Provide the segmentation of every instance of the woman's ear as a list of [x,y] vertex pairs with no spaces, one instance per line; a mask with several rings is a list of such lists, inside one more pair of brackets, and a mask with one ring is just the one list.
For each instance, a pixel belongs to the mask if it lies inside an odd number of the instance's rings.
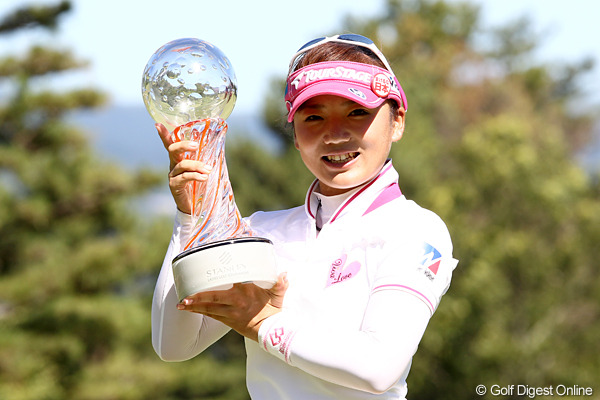
[[392,142],[397,142],[402,138],[405,126],[405,112],[403,108],[400,108],[396,114],[392,121]]
[[294,144],[295,148],[299,150],[299,147],[295,132],[294,130],[293,134]]

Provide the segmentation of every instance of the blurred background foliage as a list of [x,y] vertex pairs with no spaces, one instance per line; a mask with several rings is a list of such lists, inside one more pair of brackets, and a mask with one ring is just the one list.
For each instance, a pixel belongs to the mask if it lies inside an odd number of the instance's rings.
[[[416,355],[408,380],[410,399],[474,399],[476,385],[588,386],[599,392],[600,363],[596,352],[600,329],[600,279],[597,266],[600,255],[600,189],[598,172],[583,171],[574,155],[589,143],[596,116],[592,110],[576,107],[583,96],[579,82],[595,65],[591,59],[551,66],[535,62],[532,55],[539,40],[528,19],[518,19],[492,31],[482,26],[478,7],[466,2],[422,0],[388,0],[386,12],[370,20],[346,18],[344,30],[365,34],[381,44],[410,100],[404,139],[391,150],[404,194],[439,214],[449,226],[459,263],[450,290],[433,318]],[[86,63],[68,51],[34,46],[26,54],[0,56],[1,99],[0,104],[0,399],[14,400],[205,399],[246,399],[243,340],[231,333],[204,355],[183,363],[163,363],[153,352],[150,339],[150,303],[154,284],[170,234],[170,221],[132,212],[131,200],[164,183],[161,174],[146,170],[129,170],[98,158],[81,128],[67,124],[65,114],[72,110],[97,107],[106,101],[102,92],[88,88],[68,92],[36,91],[36,81],[85,67]],[[283,77],[273,77],[271,93],[264,102],[264,118],[282,148],[278,153],[267,152],[251,141],[237,141],[228,146],[228,166],[238,205],[245,216],[258,209],[274,209],[302,204],[310,178],[294,148],[289,127],[284,126]],[[52,30],[72,5],[65,1],[53,5],[20,7],[0,20],[0,36],[40,26]]]

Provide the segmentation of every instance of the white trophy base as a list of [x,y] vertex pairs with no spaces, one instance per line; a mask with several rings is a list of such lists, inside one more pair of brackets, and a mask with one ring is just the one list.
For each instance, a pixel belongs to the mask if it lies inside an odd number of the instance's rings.
[[278,277],[272,241],[258,237],[242,237],[213,242],[187,250],[175,257],[172,263],[175,287],[179,301],[195,293],[214,290],[226,290],[232,287],[234,283],[247,283],[251,282],[265,289],[272,287],[276,282]]

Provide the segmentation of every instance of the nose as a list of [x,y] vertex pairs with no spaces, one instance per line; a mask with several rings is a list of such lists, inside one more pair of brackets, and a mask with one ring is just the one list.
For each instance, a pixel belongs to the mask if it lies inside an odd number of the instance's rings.
[[344,143],[350,140],[350,133],[341,123],[332,121],[331,123],[327,124],[323,138],[323,142],[326,144],[333,144]]

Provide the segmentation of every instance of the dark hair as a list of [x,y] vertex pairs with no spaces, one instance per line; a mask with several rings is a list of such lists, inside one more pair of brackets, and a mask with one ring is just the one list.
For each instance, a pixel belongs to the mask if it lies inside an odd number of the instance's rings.
[[[300,55],[294,66],[293,72],[308,65],[329,61],[348,61],[374,65],[384,69],[387,69],[377,55],[367,48],[350,44],[332,42],[328,42],[314,48]],[[400,107],[396,101],[388,100],[391,110],[392,118],[395,118],[398,114]]]

